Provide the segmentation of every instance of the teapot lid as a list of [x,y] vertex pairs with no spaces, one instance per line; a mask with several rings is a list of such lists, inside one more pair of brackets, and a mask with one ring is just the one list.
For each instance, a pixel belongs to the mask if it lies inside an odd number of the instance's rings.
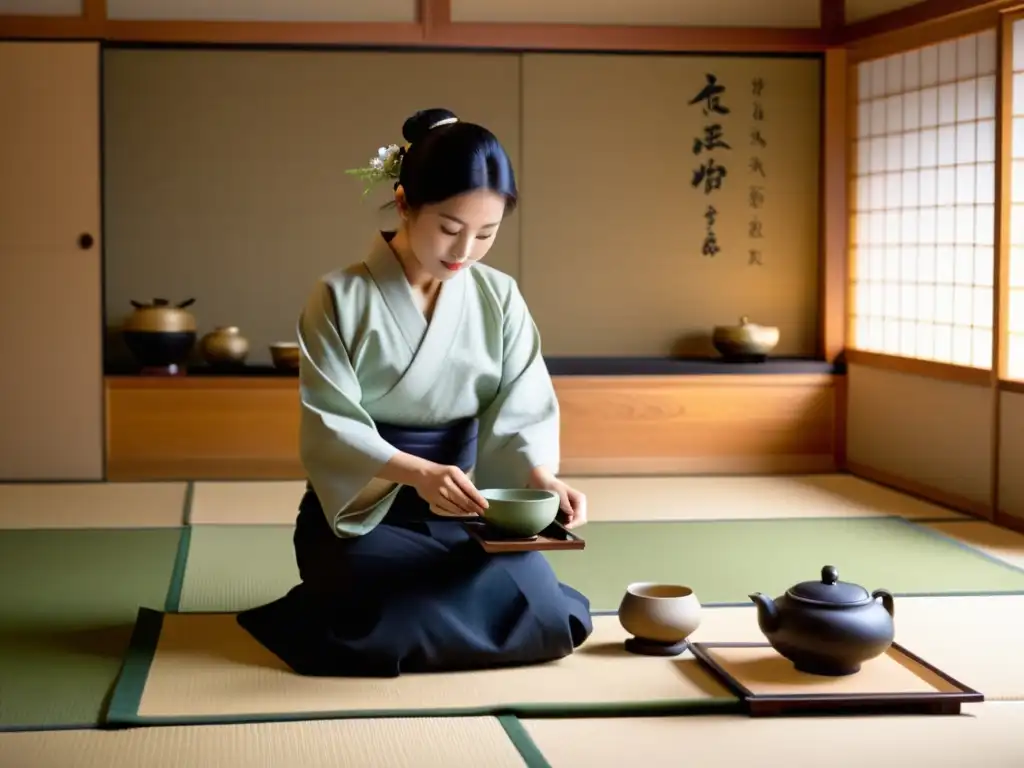
[[871,600],[870,593],[864,588],[856,584],[840,582],[838,578],[838,570],[833,566],[826,566],[822,568],[820,581],[811,581],[803,582],[792,587],[787,592],[788,596],[803,602],[846,606],[863,604]]

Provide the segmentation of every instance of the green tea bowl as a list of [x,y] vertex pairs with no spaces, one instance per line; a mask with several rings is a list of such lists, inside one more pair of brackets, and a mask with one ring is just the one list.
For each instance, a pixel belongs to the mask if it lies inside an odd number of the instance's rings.
[[558,514],[560,503],[560,496],[552,491],[525,489],[486,489],[479,492],[488,501],[488,508],[484,510],[482,517],[485,522],[504,535],[515,538],[528,538],[536,536],[554,522]]

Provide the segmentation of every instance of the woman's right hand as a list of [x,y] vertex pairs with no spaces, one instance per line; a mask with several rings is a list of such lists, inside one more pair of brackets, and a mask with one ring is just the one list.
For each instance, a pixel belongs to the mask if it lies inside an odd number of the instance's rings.
[[424,473],[421,480],[414,485],[418,495],[428,503],[434,513],[446,516],[476,516],[482,514],[488,504],[465,473],[456,466],[435,464]]

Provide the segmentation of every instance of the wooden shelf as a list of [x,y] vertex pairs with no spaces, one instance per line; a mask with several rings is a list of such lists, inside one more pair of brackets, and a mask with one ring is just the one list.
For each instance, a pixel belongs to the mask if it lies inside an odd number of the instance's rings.
[[[794,473],[834,471],[836,450],[836,379],[832,374],[779,374],[775,375],[625,376],[554,376],[562,412],[562,474],[693,474]],[[298,382],[295,377],[189,376],[172,378],[125,376],[106,378],[107,479],[111,481],[185,479],[298,479],[304,476],[298,456],[299,418]]]
[[[809,358],[773,357],[761,363],[736,363],[715,357],[689,358],[630,356],[556,356],[545,358],[545,364],[553,377],[598,376],[668,376],[838,374],[845,373],[846,366],[841,354],[836,362]],[[188,369],[188,377],[242,378],[267,377],[287,379],[297,377],[297,372],[278,369],[269,364],[249,364],[237,368],[219,369],[200,364]],[[117,364],[108,362],[106,369],[107,375],[113,377],[134,377],[138,375],[138,368],[127,363]]]

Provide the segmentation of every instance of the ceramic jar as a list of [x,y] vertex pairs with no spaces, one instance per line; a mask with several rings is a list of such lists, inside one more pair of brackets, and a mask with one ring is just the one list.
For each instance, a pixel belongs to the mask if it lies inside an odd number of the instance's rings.
[[249,341],[240,333],[240,329],[235,326],[219,326],[202,338],[200,342],[200,351],[204,359],[209,365],[217,367],[243,365],[247,359],[250,349]]
[[158,298],[147,304],[132,300],[133,312],[126,320],[122,328],[122,336],[129,350],[145,372],[162,373],[177,373],[186,362],[193,349],[196,339],[196,321],[194,315],[186,309],[196,301],[191,298],[173,306],[168,300]]

